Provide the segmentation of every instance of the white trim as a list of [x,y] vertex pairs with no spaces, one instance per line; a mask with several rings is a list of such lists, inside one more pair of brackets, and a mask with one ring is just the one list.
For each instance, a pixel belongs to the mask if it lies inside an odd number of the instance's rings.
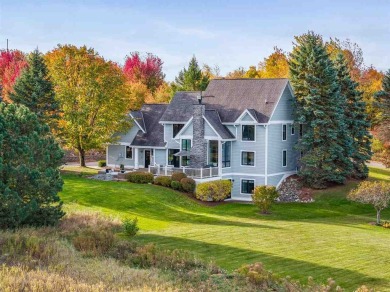
[[265,175],[265,185],[268,185],[268,126],[265,126],[265,171],[264,169]]
[[[232,151],[233,147],[232,143],[233,145],[232,141],[223,141],[221,148],[222,146],[223,148],[223,146],[226,142],[230,142],[230,146],[231,144],[230,148],[231,152],[230,150],[230,166],[228,167],[222,167],[222,169],[228,169],[232,167],[231,164],[232,166]],[[221,149],[221,156],[222,154],[222,148]]]
[[[287,124],[282,124],[282,141],[287,141],[287,128]],[[285,133],[286,135],[286,139],[284,139],[284,133]],[[285,132],[284,131],[284,127],[286,130]]]
[[211,124],[204,115],[203,118],[211,128],[220,140],[221,138],[222,140],[222,138]]
[[267,124],[293,124],[294,122],[294,120],[280,120],[276,121],[271,121]]
[[284,180],[290,176],[296,173],[297,172],[289,174],[286,173],[280,180],[276,186],[276,188],[280,188],[279,187]]
[[[182,148],[182,140],[190,140],[190,150],[191,150],[193,143],[192,144],[193,140],[192,138],[180,138],[180,151],[184,150]],[[180,157],[179,163],[180,167],[185,167],[187,166],[183,166],[182,163],[182,157]]]
[[[256,125],[252,124],[241,124],[241,142],[256,142],[256,136],[257,132]],[[243,140],[243,126],[253,126],[254,128],[254,140]]]
[[242,193],[242,181],[244,180],[248,180],[253,181],[254,187],[254,188],[256,187],[255,183],[256,183],[255,179],[244,178],[240,178],[240,185],[239,187],[241,196],[242,195],[250,195],[253,193]]
[[[288,165],[287,160],[287,149],[283,149],[282,152],[282,167],[287,167],[287,163]],[[283,165],[283,161],[284,151],[286,154],[286,165]]]
[[[236,120],[234,123],[241,123],[242,118],[246,115],[244,114],[248,114],[252,119],[254,124],[255,123],[258,123],[256,118],[247,110],[249,109],[245,109],[242,113]],[[247,122],[249,121],[244,121]]]
[[[146,132],[140,125],[137,121],[135,117],[134,119],[134,116],[130,113],[131,118],[132,118],[137,125],[143,133],[147,133]],[[144,120],[143,115],[141,111],[142,118],[144,122]],[[145,122],[144,123],[145,125]]]
[[[192,117],[185,123],[184,124],[184,125],[182,129],[176,134],[176,136],[172,137],[172,139],[176,139],[174,138],[177,137],[181,136],[182,132],[184,132],[188,127],[192,121],[193,119],[193,117]],[[173,125],[176,124],[183,124],[181,123],[173,123],[172,126],[172,135],[173,133]]]
[[[259,177],[265,177],[265,175],[263,174],[255,174],[241,173],[234,172],[230,173],[223,173],[222,176],[242,176]],[[282,175],[290,175],[295,174],[298,172],[296,171],[286,171],[284,172],[274,173],[266,175],[269,176],[267,177]]]
[[[244,150],[240,150],[240,166],[245,167],[256,167],[256,151],[250,151]],[[242,152],[250,152],[254,153],[254,165],[243,165],[242,162]]]

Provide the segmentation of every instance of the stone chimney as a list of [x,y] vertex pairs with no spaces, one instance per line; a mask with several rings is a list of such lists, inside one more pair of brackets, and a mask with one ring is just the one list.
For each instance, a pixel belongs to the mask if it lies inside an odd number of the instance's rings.
[[204,121],[203,117],[205,113],[205,105],[201,103],[201,98],[198,104],[193,104],[193,134],[192,147],[190,153],[190,167],[196,168],[200,168],[204,167],[206,163],[207,151],[207,147],[206,142],[204,137],[205,133]]

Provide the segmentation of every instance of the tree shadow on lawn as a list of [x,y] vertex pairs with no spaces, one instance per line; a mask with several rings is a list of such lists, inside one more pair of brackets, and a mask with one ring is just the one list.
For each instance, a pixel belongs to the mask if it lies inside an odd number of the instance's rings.
[[[289,276],[296,280],[300,280],[305,285],[309,276],[313,276],[315,281],[319,283],[326,283],[328,278],[332,278],[343,288],[349,290],[354,290],[361,285],[386,287],[390,284],[390,280],[385,278],[377,278],[368,276],[362,273],[346,269],[330,267],[300,260],[291,259],[273,255],[268,253],[218,244],[213,244],[195,240],[152,234],[140,234],[135,237],[135,240],[144,243],[155,243],[160,247],[170,249],[182,249],[191,251],[205,260],[214,260],[217,264],[230,271],[237,269],[242,265],[257,262],[262,262],[267,270],[271,270],[282,277]],[[333,260],[337,263],[337,258]],[[288,249],[285,254],[288,255]]]

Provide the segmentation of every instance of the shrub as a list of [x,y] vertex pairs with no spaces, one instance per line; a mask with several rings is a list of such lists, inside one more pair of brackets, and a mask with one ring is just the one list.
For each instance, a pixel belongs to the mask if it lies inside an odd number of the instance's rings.
[[134,219],[127,219],[123,221],[123,229],[124,233],[128,236],[133,237],[136,235],[139,230],[138,223],[138,219],[136,218]]
[[182,186],[180,182],[178,181],[172,181],[171,183],[171,187],[175,190],[181,190],[182,188]]
[[265,269],[262,263],[254,263],[256,264],[244,265],[237,270],[237,274],[246,278],[248,282],[252,283],[252,284],[265,290],[267,290],[271,288],[277,280],[273,275],[273,274]]
[[227,180],[218,180],[214,181],[208,182],[198,184],[197,188],[196,189],[196,198],[202,201],[222,201],[228,197],[230,195],[231,191],[232,185],[231,181]]
[[175,181],[180,182],[181,180],[182,179],[187,177],[188,176],[184,173],[180,172],[174,172],[171,177],[172,181]]
[[98,166],[101,167],[106,167],[107,165],[105,160],[99,160],[98,162]]
[[167,187],[171,187],[171,181],[172,183],[171,177],[167,176],[159,176],[154,179],[154,183],[157,185],[159,185]]
[[116,240],[115,236],[113,231],[109,230],[102,230],[98,228],[94,229],[95,228],[89,228],[83,230],[72,239],[72,243],[77,250],[86,254],[87,255],[98,256],[106,254],[115,244]]
[[188,193],[189,193],[193,194],[196,188],[196,183],[194,179],[190,178],[182,178],[180,182],[183,190]]
[[126,175],[127,182],[128,181],[134,183],[144,184],[149,183],[153,183],[154,177],[152,173],[136,171],[137,172],[131,172]]
[[255,187],[254,192],[252,195],[253,203],[259,207],[261,212],[265,214],[269,213],[271,206],[274,201],[279,195],[276,189],[276,187],[272,186],[268,186],[262,185],[264,186],[259,186]]
[[382,223],[382,227],[387,228],[389,228],[390,230],[390,222],[385,221]]

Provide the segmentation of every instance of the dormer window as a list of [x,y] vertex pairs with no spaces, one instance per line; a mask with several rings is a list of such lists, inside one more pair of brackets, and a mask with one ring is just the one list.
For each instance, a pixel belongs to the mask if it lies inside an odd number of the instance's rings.
[[173,138],[176,137],[176,136],[184,126],[184,124],[173,124]]
[[255,141],[255,125],[242,125],[242,141]]

